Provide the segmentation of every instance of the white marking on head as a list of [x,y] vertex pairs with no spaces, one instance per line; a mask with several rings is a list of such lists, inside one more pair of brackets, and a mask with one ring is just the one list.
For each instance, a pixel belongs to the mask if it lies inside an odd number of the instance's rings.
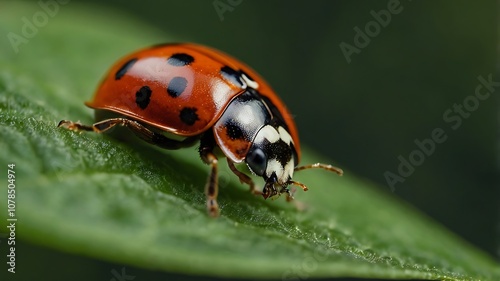
[[285,166],[284,169],[284,174],[288,177],[285,180],[287,181],[292,178],[293,178],[294,168],[295,170],[295,165],[293,157],[292,157]]
[[287,181],[293,177],[294,167],[293,159],[292,159],[283,167],[279,161],[275,159],[269,159],[267,163],[266,174],[267,177],[271,177],[273,173],[273,171],[276,175],[277,182],[280,186],[281,185],[285,184]]
[[270,126],[271,125],[267,125],[262,128],[259,131],[254,141],[255,142],[260,143],[264,141],[265,140],[269,141],[271,143],[277,142],[280,138],[279,134],[274,127]]
[[271,176],[273,172],[275,173],[278,180],[283,177],[283,168],[280,162],[275,159],[269,159],[267,163],[266,173],[267,177],[271,177]]
[[[288,144],[290,147],[293,143],[294,144],[293,140],[291,136],[286,129],[280,126],[278,129],[280,136],[281,140]],[[292,154],[291,158],[288,162],[284,167],[285,173],[291,179],[293,176],[294,169],[295,167],[295,162]],[[289,178],[285,179],[288,180],[288,179]]]
[[258,89],[259,85],[258,83],[252,80],[246,75],[243,73],[242,72],[241,76],[246,85],[247,85],[252,88],[254,89]]
[[290,135],[284,128],[280,126],[278,129],[278,134],[279,132],[280,137],[283,141],[289,145],[291,144],[289,143],[293,143],[293,141]]

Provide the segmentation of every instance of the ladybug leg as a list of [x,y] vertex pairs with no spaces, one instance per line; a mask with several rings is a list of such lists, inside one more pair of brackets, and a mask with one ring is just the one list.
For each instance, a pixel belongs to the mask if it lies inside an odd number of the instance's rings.
[[217,202],[218,188],[218,160],[216,156],[213,152],[215,145],[215,141],[212,134],[207,134],[202,137],[199,150],[200,156],[205,163],[211,166],[211,170],[205,187],[205,192],[207,200],[207,210],[210,216],[215,217],[219,217],[219,207]]
[[291,190],[287,188],[282,192],[285,193],[286,193],[286,201],[289,202],[290,202],[294,201],[294,195],[296,191],[296,188],[292,188]]
[[181,141],[170,139],[161,134],[154,132],[138,122],[124,118],[111,118],[113,119],[108,119],[95,123],[91,127],[70,121],[64,120],[60,121],[57,127],[63,127],[75,131],[93,131],[97,133],[103,133],[118,125],[126,127],[132,131],[137,136],[145,141],[163,148],[171,150],[191,146],[194,142],[198,140],[198,137],[189,137]]
[[254,182],[249,176],[245,174],[240,171],[235,167],[234,162],[227,158],[227,162],[229,167],[234,174],[239,177],[240,182],[249,185],[251,193],[257,195],[262,195],[262,191],[259,191],[256,187],[255,183]]
[[308,206],[304,203],[300,201],[295,200],[294,195],[296,191],[296,188],[294,187],[290,189],[288,188],[283,189],[279,194],[286,193],[286,202],[293,204],[294,207],[299,211],[304,211]]
[[[137,122],[123,118],[111,118],[113,119],[108,119],[95,123],[91,126],[83,125],[79,123],[66,120],[62,120],[59,122],[58,127],[63,127],[76,132],[81,131],[93,131],[97,133],[103,133],[116,126],[119,125],[128,127],[133,130],[135,129],[140,130],[140,127],[144,127]],[[144,128],[145,129],[149,131],[148,129]]]
[[205,187],[205,191],[207,199],[207,210],[210,216],[215,217],[219,216],[219,207],[217,202],[218,188],[218,169],[217,167],[218,161],[215,155],[211,152],[205,154],[202,158],[204,158],[205,163],[209,164],[211,167],[211,171],[207,182]]
[[70,130],[78,132],[79,131],[94,131],[94,130],[93,126],[91,126],[83,125],[79,123],[66,120],[61,120],[57,126],[58,127],[64,127]]

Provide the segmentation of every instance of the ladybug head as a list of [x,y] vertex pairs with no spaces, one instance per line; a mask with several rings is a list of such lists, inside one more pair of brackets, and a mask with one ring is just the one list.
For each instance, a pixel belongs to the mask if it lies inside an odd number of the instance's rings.
[[293,182],[291,181],[295,167],[298,163],[297,153],[290,135],[285,128],[281,126],[275,127],[271,125],[266,125],[259,130],[245,159],[247,165],[252,172],[257,175],[262,177],[266,182],[263,193],[265,198],[287,192],[287,186]]
[[280,126],[275,127],[271,125],[266,125],[259,130],[249,150],[245,159],[247,165],[252,172],[257,175],[262,177],[266,181],[262,194],[264,198],[272,197],[286,193],[291,196],[288,186],[293,185],[301,187],[305,192],[309,189],[302,183],[292,180],[294,171],[298,171],[313,168],[321,168],[342,175],[343,173],[342,169],[326,164],[318,163],[297,167],[298,163],[297,153],[292,139],[290,135],[284,127]]

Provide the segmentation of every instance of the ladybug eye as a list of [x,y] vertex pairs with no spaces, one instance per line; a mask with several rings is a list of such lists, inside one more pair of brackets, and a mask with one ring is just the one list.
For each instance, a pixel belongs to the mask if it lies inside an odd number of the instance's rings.
[[246,162],[251,170],[257,175],[259,176],[263,176],[267,167],[267,157],[263,150],[259,148],[254,148],[249,151],[246,157]]

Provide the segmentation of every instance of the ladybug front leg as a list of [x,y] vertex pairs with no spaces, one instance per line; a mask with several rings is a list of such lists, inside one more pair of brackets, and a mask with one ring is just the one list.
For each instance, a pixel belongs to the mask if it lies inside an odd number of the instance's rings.
[[256,186],[253,180],[247,175],[240,171],[235,167],[234,162],[227,158],[227,162],[229,167],[234,174],[240,179],[240,182],[249,185],[251,193],[257,195],[263,195],[262,191],[257,190]]
[[83,125],[79,123],[66,120],[61,120],[57,126],[58,127],[64,127],[70,130],[78,132],[79,131],[94,131],[94,127],[92,126]]
[[215,145],[215,141],[212,133],[207,133],[200,139],[200,145],[199,150],[200,156],[205,163],[211,166],[211,170],[205,187],[205,192],[207,200],[207,210],[210,216],[215,217],[219,217],[219,207],[217,202],[218,190],[218,161],[217,157],[213,152]]
[[95,123],[91,126],[83,125],[79,123],[66,120],[61,120],[58,125],[58,127],[63,127],[76,132],[81,131],[93,131],[97,133],[103,133],[109,130],[117,125],[124,126],[129,128],[135,132],[140,132],[140,137],[142,138],[146,137],[146,138],[150,139],[154,133],[137,122],[124,118],[111,118]]
[[207,200],[207,210],[210,216],[215,217],[219,217],[219,207],[217,202],[218,190],[218,166],[217,168],[218,161],[216,156],[211,152],[209,152],[202,156],[204,162],[210,165],[211,169],[210,174],[205,187],[205,191]]
[[59,121],[58,127],[63,127],[75,131],[93,131],[97,133],[103,133],[118,125],[126,127],[132,131],[137,136],[145,141],[163,148],[171,150],[192,146],[199,138],[198,136],[188,137],[183,140],[172,140],[161,134],[153,131],[138,122],[124,118],[111,118],[95,123],[91,126],[84,125],[74,122],[65,120]]

